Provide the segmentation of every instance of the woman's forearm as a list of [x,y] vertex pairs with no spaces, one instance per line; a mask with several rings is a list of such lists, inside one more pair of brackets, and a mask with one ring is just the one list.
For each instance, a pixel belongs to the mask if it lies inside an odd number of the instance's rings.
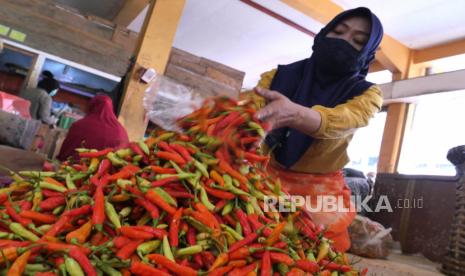
[[295,119],[290,123],[289,127],[296,129],[305,134],[310,136],[314,133],[320,128],[321,122],[321,117],[320,113],[310,108],[306,107],[296,104]]

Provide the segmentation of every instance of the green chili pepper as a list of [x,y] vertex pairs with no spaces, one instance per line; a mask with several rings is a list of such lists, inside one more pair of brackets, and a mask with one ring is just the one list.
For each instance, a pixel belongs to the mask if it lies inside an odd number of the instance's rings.
[[116,156],[120,158],[125,158],[127,156],[131,155],[133,153],[131,149],[127,148],[123,148],[125,149],[120,149],[115,152]]
[[139,186],[146,187],[151,187],[151,182],[147,180],[146,179],[139,176],[136,176],[136,179]]
[[153,189],[153,190],[169,204],[174,206],[177,207],[177,201],[162,188],[161,187],[157,187]]
[[160,180],[171,177],[177,177],[181,180],[182,179],[187,179],[195,176],[196,175],[192,173],[188,173],[182,172],[183,173],[173,174],[157,174],[155,177],[156,180]]
[[67,191],[67,188],[62,186],[60,186],[43,181],[40,181],[39,183],[39,187],[45,189],[47,189],[64,193],[65,192]]
[[110,221],[115,227],[117,229],[121,228],[121,223],[118,214],[115,209],[113,205],[106,200],[105,201],[104,205],[105,209],[105,212],[107,216]]
[[133,164],[136,163],[136,164],[142,160],[143,158],[144,157],[140,155],[136,155],[131,159],[133,160]]
[[143,256],[153,252],[154,251],[159,247],[161,243],[160,240],[153,240],[141,244],[137,247],[137,251],[140,255],[144,255]]
[[250,215],[255,213],[255,212],[254,208],[250,202],[246,202],[245,205],[245,207],[247,215]]
[[25,267],[25,272],[24,270],[25,275],[27,273],[35,274],[37,272],[43,272],[48,270],[51,268],[47,265],[43,264],[38,264],[38,263],[36,264],[27,264]]
[[55,208],[52,212],[52,214],[57,215],[61,213],[62,213],[65,208],[64,204],[63,206],[59,206]]
[[204,232],[211,233],[211,229],[206,226],[202,223],[195,219],[189,216],[186,216],[182,218],[197,230],[200,232]]
[[333,271],[331,274],[331,276],[339,276],[339,275],[338,271]]
[[169,139],[173,137],[176,134],[173,132],[166,132],[168,133],[164,133],[156,138],[160,141],[164,141]]
[[264,214],[261,208],[258,203],[257,198],[253,197],[252,198],[251,196],[250,201],[251,204],[254,209],[255,213],[260,215],[264,215]]
[[126,166],[127,164],[127,162],[126,161],[119,158],[115,153],[111,152],[109,153],[108,153],[106,157],[111,161],[112,165],[117,166]]
[[121,189],[125,189],[125,188],[128,184],[129,186],[133,184],[130,180],[121,179],[117,179],[116,183],[118,187],[123,188]]
[[232,228],[227,225],[223,224],[221,224],[221,228],[225,230],[225,231],[229,233],[237,240],[242,240],[244,237],[238,233]]
[[300,260],[300,256],[297,253],[292,247],[288,247],[289,253],[289,255],[292,259],[296,260]]
[[248,126],[253,129],[256,130],[259,135],[263,138],[266,136],[264,129],[258,124],[252,121],[250,121],[249,123],[248,121]]
[[316,259],[314,254],[313,251],[309,250],[309,252],[307,254],[306,258],[311,261],[316,262]]
[[163,252],[164,256],[174,262],[175,260],[172,252],[170,246],[167,236],[166,234],[163,238],[163,243],[162,241],[163,247]]
[[96,264],[98,269],[99,269],[105,273],[110,276],[122,276],[122,273],[117,270],[111,266],[99,261],[97,261]]
[[35,242],[39,240],[39,237],[25,228],[20,224],[15,222],[9,224],[9,228],[13,233],[26,239],[31,241]]
[[38,230],[45,233],[46,232],[53,226],[49,224],[45,224],[43,225],[42,225],[36,228],[38,229]]
[[33,171],[21,171],[17,173],[21,175],[21,176],[28,177],[38,178],[47,177],[52,177],[56,175],[56,172],[51,172]]
[[72,178],[71,174],[67,174],[65,179],[67,188],[71,190],[73,190],[77,188],[74,183]]
[[82,179],[88,175],[82,172],[78,172],[78,173],[72,175],[71,179],[74,181]]
[[228,214],[232,211],[234,206],[234,202],[232,201],[230,201],[223,207],[221,215],[224,216]]
[[209,233],[203,232],[201,233],[200,233],[196,235],[196,239],[197,241],[201,240],[205,240],[210,238],[212,236]]
[[196,244],[198,245],[195,245],[183,248],[176,251],[176,255],[177,257],[188,256],[200,253],[203,251],[204,251],[204,246],[200,245]]
[[205,165],[194,159],[194,165],[202,174],[204,176],[207,178],[209,178],[209,174],[207,168],[206,169]]
[[215,209],[215,205],[214,205],[209,201],[207,193],[205,189],[206,188],[200,187],[200,197],[201,201],[209,211],[213,211]]
[[119,215],[119,216],[124,218],[128,216],[131,212],[132,211],[132,207],[127,206],[120,210]]
[[60,272],[60,276],[67,276],[68,273],[67,272],[65,263],[62,263],[58,268]]
[[282,263],[278,263],[278,270],[281,275],[287,275],[288,271],[289,273],[289,268],[286,264]]
[[15,235],[12,233],[4,232],[0,232],[0,239],[10,239],[10,240],[14,239]]
[[138,145],[143,152],[147,155],[151,154],[150,153],[150,151],[147,145],[143,140],[140,140],[138,143]]
[[237,220],[236,225],[235,231],[241,235],[243,235],[243,232],[242,227],[240,223],[240,221],[239,223]]
[[265,195],[261,192],[254,188],[250,189],[250,191],[251,195],[257,198],[262,201],[264,201]]
[[242,175],[246,175],[249,174],[250,170],[250,166],[246,165],[242,165],[241,167],[240,165],[239,171]]

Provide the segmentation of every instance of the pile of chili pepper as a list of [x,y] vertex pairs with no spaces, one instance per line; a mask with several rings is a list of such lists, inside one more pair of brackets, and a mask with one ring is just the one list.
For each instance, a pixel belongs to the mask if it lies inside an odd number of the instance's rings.
[[360,275],[367,273],[355,271],[346,256],[331,249],[331,241],[322,237],[323,227],[314,224],[310,218],[299,211],[287,213],[264,212],[264,199],[266,195],[283,196],[279,183],[267,176],[266,171],[269,156],[263,155],[257,145],[264,137],[266,127],[254,117],[258,104],[252,100],[237,102],[223,97],[207,101],[203,107],[178,121],[185,132],[181,134],[157,130],[146,140],[132,143],[126,148],[100,150],[78,149],[80,160],[63,162],[57,171],[34,171],[12,172],[13,185],[0,190],[0,268],[9,275],[150,275]]

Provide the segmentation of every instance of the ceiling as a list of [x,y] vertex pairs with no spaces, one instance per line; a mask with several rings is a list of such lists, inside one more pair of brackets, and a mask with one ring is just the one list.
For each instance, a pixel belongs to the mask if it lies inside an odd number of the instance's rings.
[[[244,86],[248,88],[254,86],[259,78],[260,73],[273,68],[280,64],[285,64],[310,56],[313,41],[311,37],[237,0],[187,0],[175,37],[174,46],[197,55],[216,61],[246,72]],[[418,49],[447,42],[465,37],[465,1],[458,0],[332,0],[345,9],[361,6],[366,6],[376,13],[381,20],[387,33],[408,47]],[[97,15],[110,20],[114,18],[126,0],[56,0],[54,1],[74,7],[84,13]],[[316,33],[323,25],[277,0],[253,0],[257,3],[283,16]],[[147,8],[127,27],[137,33],[141,28]]]
[[83,14],[96,16],[112,21],[116,16],[123,6],[123,5],[126,0],[66,0],[53,0],[58,4],[74,8]]

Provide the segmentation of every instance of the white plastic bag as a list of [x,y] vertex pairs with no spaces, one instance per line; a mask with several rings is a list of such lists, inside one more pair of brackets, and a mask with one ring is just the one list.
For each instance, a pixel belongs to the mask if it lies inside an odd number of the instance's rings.
[[144,106],[148,117],[153,123],[166,130],[182,132],[181,128],[177,125],[176,121],[180,118],[187,115],[200,108],[205,99],[198,93],[193,91],[194,90],[178,83],[167,77],[157,74],[145,92],[144,101]]
[[392,229],[390,228],[386,229],[380,224],[365,217],[357,215],[349,228],[349,232],[351,240],[351,247],[349,252],[360,256],[372,258],[386,258],[389,254],[390,248],[392,247],[393,241],[392,237],[390,233]]

